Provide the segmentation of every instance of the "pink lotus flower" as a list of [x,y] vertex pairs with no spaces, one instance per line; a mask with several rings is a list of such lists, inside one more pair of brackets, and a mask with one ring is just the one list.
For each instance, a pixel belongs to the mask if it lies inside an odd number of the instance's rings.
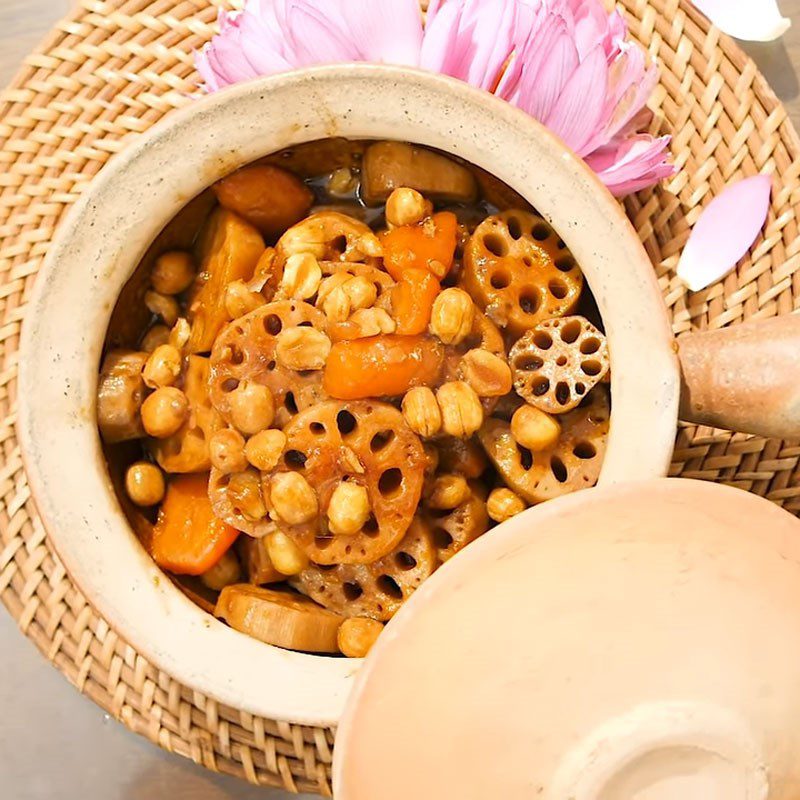
[[657,81],[657,70],[638,46],[626,40],[627,28],[619,12],[606,13],[601,0],[431,0],[424,31],[417,0],[248,0],[242,12],[220,13],[221,32],[196,57],[197,67],[208,91],[260,76],[318,64],[365,61],[415,66],[452,76],[496,94],[536,117],[586,161],[613,193],[619,196],[649,186],[675,173],[667,159],[668,137],[655,138],[639,131],[644,125],[642,111]]

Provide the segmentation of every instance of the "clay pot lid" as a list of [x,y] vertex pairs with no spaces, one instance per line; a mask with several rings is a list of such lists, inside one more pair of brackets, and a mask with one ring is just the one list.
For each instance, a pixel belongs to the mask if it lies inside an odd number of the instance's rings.
[[431,800],[435,798],[533,800],[788,800],[800,780],[800,739],[796,734],[800,699],[800,521],[765,500],[726,486],[686,480],[667,479],[584,491],[534,508],[487,534],[441,568],[399,611],[365,662],[338,733],[333,771],[336,800]]

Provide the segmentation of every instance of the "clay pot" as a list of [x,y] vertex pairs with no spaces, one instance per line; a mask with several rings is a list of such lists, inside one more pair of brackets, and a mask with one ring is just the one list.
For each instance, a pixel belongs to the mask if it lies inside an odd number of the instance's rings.
[[[384,66],[348,65],[315,69],[253,82],[194,102],[145,133],[110,162],[85,191],[55,238],[28,306],[20,358],[18,430],[28,476],[44,525],[71,575],[100,613],[148,660],[188,686],[232,706],[271,718],[325,725],[337,722],[358,666],[355,662],[279,650],[236,633],[191,604],[161,573],[138,544],[112,492],[96,429],[95,404],[98,364],[111,311],[122,288],[152,240],[189,199],[235,168],[288,146],[325,137],[397,138],[441,149],[488,170],[527,198],[556,228],[581,265],[604,320],[612,358],[612,416],[610,437],[600,480],[603,485],[666,475],[673,447],[681,382],[675,346],[651,263],[619,205],[580,160],[526,114],[478,90],[446,77]],[[707,415],[715,396],[693,379],[704,372],[692,360],[685,373],[692,398],[701,397]],[[796,405],[775,430],[796,421]],[[714,420],[739,425],[739,418],[721,413]]]
[[800,521],[764,499],[730,487],[682,479],[666,479],[582,492],[532,508],[483,537],[437,571],[400,610],[367,659],[338,732],[334,768],[334,793],[337,800],[430,800],[453,797],[462,800],[795,800],[800,782],[800,741],[796,733],[800,696]]

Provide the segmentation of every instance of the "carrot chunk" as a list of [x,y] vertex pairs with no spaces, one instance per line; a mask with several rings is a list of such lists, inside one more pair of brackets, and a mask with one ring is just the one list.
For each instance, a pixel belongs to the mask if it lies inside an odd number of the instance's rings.
[[428,271],[417,269],[408,269],[403,272],[399,281],[392,289],[391,301],[393,313],[396,323],[396,333],[402,335],[415,335],[423,333],[427,328],[430,321],[433,304],[440,290],[439,281]]
[[354,340],[336,342],[333,346],[326,364],[323,379],[323,387],[331,397],[347,400],[381,397],[400,396],[413,386],[434,385],[439,375],[443,358],[442,346],[434,339],[426,336],[406,336],[390,334]]
[[151,555],[160,567],[176,574],[200,575],[208,570],[218,562],[238,537],[239,531],[218,519],[214,514],[208,495],[208,473],[195,473],[178,476],[171,480],[153,532]]
[[405,271],[411,269],[419,269],[426,270],[440,280],[449,272],[453,263],[457,238],[457,218],[452,212],[440,212],[418,224],[398,227],[384,233],[381,238],[384,254],[384,266],[395,280],[399,280]]

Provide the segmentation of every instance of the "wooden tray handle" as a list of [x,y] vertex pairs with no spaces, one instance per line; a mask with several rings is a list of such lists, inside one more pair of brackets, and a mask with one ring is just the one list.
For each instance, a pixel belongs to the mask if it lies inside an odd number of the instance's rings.
[[792,314],[767,320],[744,323],[727,328],[687,335],[678,340],[682,377],[680,418],[685,421],[774,438],[800,438],[800,315]]

